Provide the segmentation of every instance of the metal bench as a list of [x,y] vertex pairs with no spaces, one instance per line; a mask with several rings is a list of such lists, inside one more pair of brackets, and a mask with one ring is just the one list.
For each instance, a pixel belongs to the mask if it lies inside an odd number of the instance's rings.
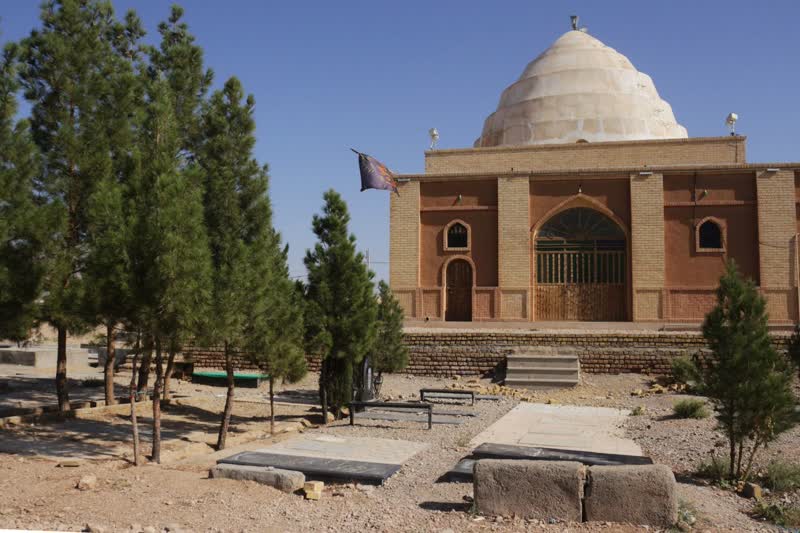
[[457,399],[461,397],[465,398],[469,397],[471,401],[471,405],[475,405],[475,392],[471,390],[438,389],[436,388],[422,388],[420,391],[420,400],[424,402],[426,399],[426,395],[434,394],[437,395],[446,395],[438,398],[447,399]]
[[428,429],[432,429],[433,419],[432,421],[433,407],[430,403],[420,402],[384,402],[374,401],[364,402],[358,401],[351,403],[349,407],[350,419],[350,425],[354,425],[356,412],[357,408],[373,407],[378,408],[406,409],[421,410],[427,411],[427,417]]

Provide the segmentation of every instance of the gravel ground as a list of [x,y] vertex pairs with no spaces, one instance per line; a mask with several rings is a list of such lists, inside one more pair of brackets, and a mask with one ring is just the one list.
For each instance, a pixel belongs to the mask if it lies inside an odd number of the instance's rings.
[[[233,454],[239,447],[212,454],[210,449],[191,457],[177,454],[166,465],[135,468],[120,458],[84,461],[78,468],[58,468],[54,459],[0,453],[0,528],[45,528],[59,530],[78,530],[88,525],[108,531],[141,530],[145,528],[200,531],[530,531],[639,531],[644,529],[616,524],[544,524],[511,518],[479,517],[470,513],[471,484],[435,482],[439,477],[469,452],[467,441],[514,407],[518,400],[507,398],[497,401],[479,401],[474,409],[480,414],[457,426],[436,426],[430,431],[419,423],[360,420],[354,428],[344,421],[306,431],[351,436],[365,436],[417,441],[431,444],[381,487],[328,484],[321,501],[310,501],[253,483],[207,478],[207,470],[221,454]],[[630,408],[645,405],[645,415],[628,418],[626,432],[657,462],[670,465],[678,475],[680,496],[698,515],[698,531],[749,531],[767,527],[747,516],[752,502],[703,484],[687,476],[718,440],[712,419],[692,421],[670,419],[672,403],[682,396],[674,394],[631,396],[631,392],[649,387],[648,378],[638,375],[605,376],[589,374],[578,388],[533,394],[535,401]],[[421,387],[465,383],[467,376],[458,381],[433,378],[388,376],[384,385],[384,396],[412,398]],[[175,395],[191,397],[191,404],[210,412],[221,409],[223,389],[176,382]],[[780,454],[786,459],[798,460],[798,429],[770,448],[761,461]],[[265,405],[237,403],[235,414],[250,430],[264,421]],[[279,406],[278,415],[287,417],[313,414],[307,406]],[[75,489],[76,482],[87,473],[97,475],[97,488],[85,491]],[[263,401],[264,389],[238,389],[238,398]],[[313,390],[317,377],[312,374],[294,388]],[[270,443],[268,439],[249,442],[242,446],[262,447]],[[45,438],[54,438],[52,426]]]

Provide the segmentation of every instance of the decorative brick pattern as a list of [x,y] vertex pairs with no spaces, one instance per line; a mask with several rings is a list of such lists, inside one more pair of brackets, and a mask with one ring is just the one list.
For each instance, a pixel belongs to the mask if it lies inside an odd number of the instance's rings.
[[398,184],[399,194],[392,194],[390,202],[390,285],[396,293],[403,289],[415,291],[400,299],[407,316],[411,317],[415,316],[416,290],[419,280],[420,222],[420,184],[417,180]]
[[512,171],[528,171],[633,167],[692,163],[697,165],[745,163],[745,137],[729,137],[700,138],[564,144],[442,150],[425,152],[425,173],[446,173],[492,171],[503,172]]
[[[663,311],[660,298],[653,296],[652,290],[661,290],[664,286],[665,277],[664,272],[664,207],[663,176],[659,174],[644,175],[632,174],[630,178],[631,230],[631,279],[633,290],[633,320],[657,320],[663,318]],[[646,293],[641,289],[650,289]]]

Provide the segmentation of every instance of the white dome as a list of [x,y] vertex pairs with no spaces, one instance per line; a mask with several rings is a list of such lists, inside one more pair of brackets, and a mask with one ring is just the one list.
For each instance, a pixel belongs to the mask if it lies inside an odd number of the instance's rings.
[[518,80],[503,92],[497,110],[486,119],[481,137],[474,144],[479,147],[517,145],[636,140],[687,137],[687,130],[676,122],[671,106],[660,97],[650,77],[638,71],[626,57],[583,31],[569,31],[563,35],[547,50],[529,64]]

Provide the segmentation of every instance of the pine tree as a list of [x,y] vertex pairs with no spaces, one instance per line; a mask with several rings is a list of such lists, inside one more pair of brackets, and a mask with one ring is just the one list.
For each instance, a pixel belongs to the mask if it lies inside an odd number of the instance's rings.
[[717,305],[707,316],[703,325],[703,333],[713,354],[703,369],[703,390],[715,406],[717,419],[729,442],[729,476],[731,480],[747,480],[757,451],[794,424],[795,399],[791,389],[793,375],[789,362],[773,348],[769,335],[766,303],[751,280],[743,280],[734,262],[729,261],[717,292]]
[[106,330],[106,358],[104,367],[105,397],[107,406],[116,403],[114,392],[115,341],[119,325],[132,313],[130,288],[131,268],[128,253],[128,240],[130,236],[128,205],[125,196],[137,169],[132,157],[136,143],[135,132],[140,118],[142,103],[142,83],[134,68],[139,58],[140,40],[144,33],[139,18],[129,11],[124,24],[120,23],[115,26],[114,48],[116,53],[108,74],[110,93],[103,109],[98,111],[99,119],[108,124],[109,146],[112,155],[110,172],[100,178],[97,187],[88,200],[87,219],[87,240],[88,250],[85,276],[87,319],[89,323],[103,325]]
[[376,335],[377,304],[373,292],[372,274],[365,265],[363,255],[356,251],[355,236],[348,233],[349,214],[345,203],[336,191],[330,190],[324,194],[325,203],[322,215],[314,215],[312,226],[318,241],[313,250],[308,250],[305,259],[308,276],[306,291],[306,339],[308,352],[321,354],[320,393],[324,421],[330,405],[336,418],[340,417],[341,409],[353,400],[353,374],[358,365],[372,349]]
[[202,48],[195,44],[195,37],[189,32],[188,25],[181,20],[185,11],[179,5],[172,5],[168,20],[160,23],[158,29],[161,39],[159,47],[149,49],[151,68],[165,78],[170,87],[173,98],[173,107],[182,146],[189,159],[193,159],[202,135],[202,130],[200,110],[213,79],[213,71],[204,67]]
[[172,99],[168,85],[163,80],[155,80],[150,84],[148,103],[141,141],[141,173],[134,182],[135,221],[133,225],[135,237],[130,251],[134,274],[133,291],[143,310],[140,315],[142,328],[151,339],[155,350],[156,379],[153,392],[153,461],[160,462],[161,418],[160,403],[163,384],[163,345],[196,333],[208,314],[210,279],[210,257],[203,219],[202,192],[191,169],[181,169],[180,154],[180,139],[171,105]]
[[377,317],[378,331],[371,358],[373,367],[377,374],[377,384],[382,383],[382,372],[395,372],[404,369],[408,362],[408,351],[403,341],[403,326],[404,314],[401,306],[394,296],[389,286],[384,281],[380,281],[378,287],[379,292],[378,296],[379,300]]
[[31,123],[33,138],[43,155],[42,198],[60,215],[52,228],[45,265],[46,275],[43,290],[42,317],[57,329],[58,339],[56,380],[59,408],[63,411],[69,409],[66,369],[66,344],[68,332],[80,331],[88,325],[82,320],[88,236],[88,201],[100,183],[113,169],[111,143],[115,121],[109,121],[108,107],[113,101],[113,75],[117,58],[114,42],[119,33],[110,3],[98,0],[52,0],[44,4],[41,10],[42,29],[34,30],[23,42],[21,79],[26,97],[32,105]]
[[[148,70],[150,78],[163,79],[170,88],[169,92],[180,146],[180,163],[182,167],[189,167],[195,161],[197,145],[200,140],[200,116],[201,106],[213,79],[213,72],[203,66],[203,49],[195,44],[195,37],[189,31],[187,24],[181,21],[184,11],[180,6],[172,5],[168,20],[160,23],[158,29],[161,39],[158,47],[145,47],[149,60]],[[138,378],[137,388],[140,392],[146,390],[149,378],[154,346],[152,342],[146,340],[143,351],[144,355]],[[168,358],[166,371],[164,375],[163,396],[168,400],[170,392],[169,382],[174,368],[175,357],[182,344],[179,339],[173,338],[168,344]],[[199,175],[193,171],[193,175]]]
[[303,348],[303,310],[301,298],[289,276],[287,259],[288,247],[280,248],[280,236],[271,228],[271,217],[264,217],[264,234],[252,247],[251,263],[256,273],[250,280],[254,283],[250,290],[250,298],[247,304],[245,349],[260,368],[269,374],[270,420],[270,432],[274,434],[274,384],[276,380],[295,382],[302,378],[306,371],[305,354]]
[[213,277],[211,323],[207,329],[209,338],[223,347],[228,389],[217,442],[218,449],[224,449],[234,398],[234,352],[250,349],[267,350],[266,342],[270,340],[270,330],[257,327],[265,318],[271,304],[265,300],[271,295],[260,290],[261,285],[274,281],[280,283],[277,236],[271,228],[271,210],[267,195],[267,171],[253,157],[252,152],[255,144],[253,112],[254,100],[252,96],[245,97],[240,81],[232,77],[225,84],[223,90],[214,92],[203,114],[202,142],[198,147],[197,160],[203,170],[205,182],[205,217],[212,257]]
[[37,204],[34,193],[36,180],[39,174],[39,159],[36,147],[32,140],[27,121],[14,122],[18,104],[14,95],[18,89],[16,66],[18,50],[16,45],[10,44],[4,49],[0,65],[0,338],[19,341],[27,338],[36,318],[35,300],[39,293],[42,280],[42,271],[40,257],[47,219],[45,209]]

